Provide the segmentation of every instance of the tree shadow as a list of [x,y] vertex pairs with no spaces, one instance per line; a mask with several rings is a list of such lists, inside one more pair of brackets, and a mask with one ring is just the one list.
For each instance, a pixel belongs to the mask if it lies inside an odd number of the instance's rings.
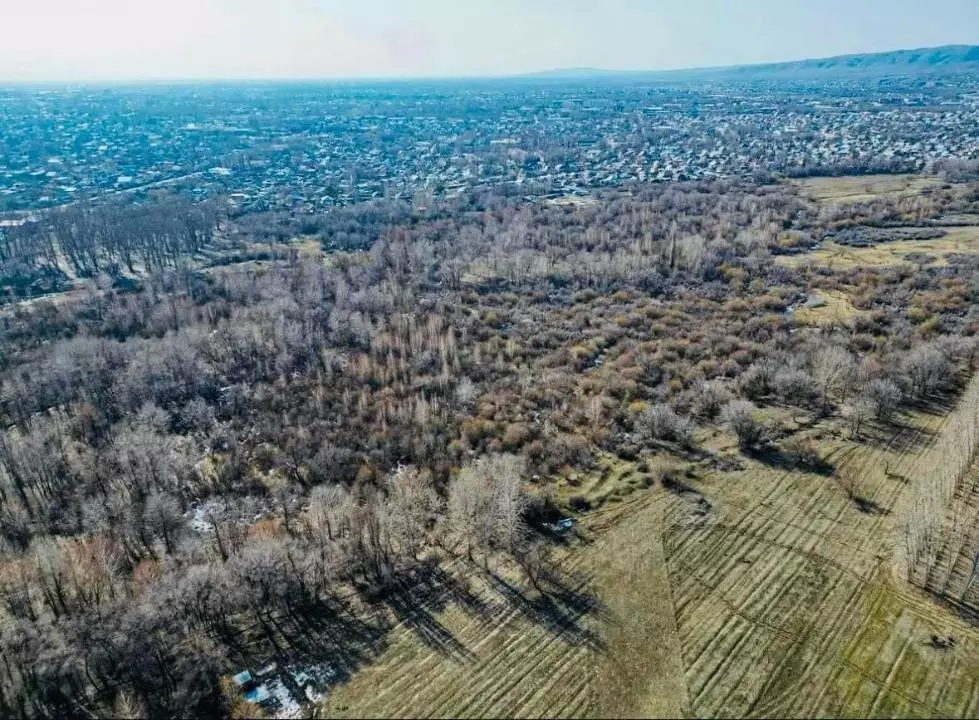
[[852,498],[858,510],[863,514],[875,516],[882,516],[890,514],[890,510],[873,500],[857,495]]
[[769,467],[785,471],[796,470],[826,476],[832,475],[835,470],[834,465],[820,458],[813,457],[808,459],[802,458],[797,454],[770,444],[746,449],[744,451],[747,456]]
[[903,454],[919,452],[929,446],[937,433],[933,430],[910,424],[900,417],[896,416],[890,422],[876,421],[866,423],[859,435],[859,441],[877,448],[885,448],[897,454]]
[[913,401],[908,406],[916,411],[933,416],[943,417],[953,410],[956,406],[960,397],[961,388],[957,392],[942,392],[933,394]]
[[368,664],[386,647],[387,628],[381,623],[360,618],[341,602],[318,602],[298,606],[289,611],[271,613],[257,619],[254,628],[260,631],[260,640],[251,642],[237,642],[230,644],[231,656],[241,668],[256,669],[274,661],[281,665],[329,665],[331,672],[331,685],[345,682],[359,669]]
[[463,662],[471,661],[475,656],[436,617],[451,605],[462,608],[471,615],[486,615],[489,610],[487,603],[476,595],[458,578],[446,571],[434,560],[423,562],[395,579],[384,588],[384,593],[372,601],[391,610],[399,623],[411,631],[427,646],[444,656]]
[[[570,644],[600,650],[604,646],[597,634],[583,623],[587,616],[603,617],[605,610],[598,598],[588,589],[590,578],[565,574],[551,564],[535,575],[534,592],[483,568],[493,594],[486,598],[472,591],[462,575],[448,571],[434,560],[421,563],[391,579],[382,589],[371,592],[359,591],[348,597],[296,604],[287,609],[255,615],[247,627],[237,626],[224,641],[235,669],[256,670],[274,661],[282,668],[329,666],[330,686],[348,681],[358,670],[372,662],[389,646],[392,629],[402,626],[439,655],[460,663],[471,663],[477,656],[438,618],[450,605],[489,623],[500,617],[500,608],[511,607],[523,618]],[[288,672],[277,674],[289,685]]]
[[681,477],[675,473],[663,473],[661,480],[664,489],[694,504],[692,513],[696,518],[705,519],[713,511],[713,504],[698,490],[681,479]]
[[583,646],[593,650],[602,650],[605,644],[594,631],[586,627],[582,622],[585,617],[591,615],[602,617],[606,612],[600,600],[587,588],[588,579],[580,579],[570,582],[551,569],[538,582],[538,593],[527,592],[492,571],[485,572],[491,585],[501,598],[528,620],[574,646]]

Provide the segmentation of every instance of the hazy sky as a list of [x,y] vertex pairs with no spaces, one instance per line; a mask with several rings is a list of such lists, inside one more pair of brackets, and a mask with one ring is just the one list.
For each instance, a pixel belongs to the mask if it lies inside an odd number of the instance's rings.
[[570,67],[653,69],[762,62],[945,44],[979,44],[979,0],[0,0],[0,82],[18,81],[199,78],[360,77],[491,75]]

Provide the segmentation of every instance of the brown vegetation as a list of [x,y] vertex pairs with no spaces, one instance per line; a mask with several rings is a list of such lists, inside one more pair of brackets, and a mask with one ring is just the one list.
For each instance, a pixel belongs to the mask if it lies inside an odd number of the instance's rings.
[[[232,218],[185,233],[171,228],[161,249],[144,237],[129,265],[88,210],[42,218],[18,255],[96,276],[120,261],[132,283],[91,285],[70,302],[11,305],[0,318],[3,431],[0,435],[0,714],[39,717],[138,711],[154,715],[230,713],[235,705],[219,678],[249,663],[331,654],[347,678],[382,652],[395,627],[406,625],[446,653],[459,650],[431,619],[453,601],[479,607],[469,583],[485,583],[501,600],[494,613],[522,612],[543,638],[570,632],[587,644],[578,621],[597,612],[580,583],[573,594],[551,560],[555,519],[599,505],[604,513],[651,486],[658,470],[690,516],[690,528],[708,527],[712,505],[672,470],[699,463],[723,473],[740,463],[818,478],[818,502],[877,502],[857,511],[876,518],[891,507],[862,487],[848,499],[831,476],[834,460],[814,438],[873,437],[921,408],[950,401],[974,365],[976,321],[969,302],[979,263],[972,255],[916,273],[900,268],[824,269],[780,266],[772,256],[806,246],[831,226],[928,218],[975,208],[968,188],[936,191],[917,204],[902,196],[828,211],[781,187],[702,182],[609,192],[590,204],[537,204],[497,197],[464,197],[423,211],[373,205],[341,212],[322,234],[331,255],[233,256],[224,241],[276,239],[277,218]],[[861,313],[845,322],[799,323],[787,309],[819,290],[846,292]],[[914,537],[925,537],[971,458],[967,423],[953,442],[956,459]],[[675,569],[698,566],[692,536],[721,541],[692,528],[668,554]],[[694,610],[678,606],[682,637]],[[711,711],[699,690],[690,698],[693,709]],[[689,672],[709,674],[707,656]],[[738,458],[732,437],[751,458]]]

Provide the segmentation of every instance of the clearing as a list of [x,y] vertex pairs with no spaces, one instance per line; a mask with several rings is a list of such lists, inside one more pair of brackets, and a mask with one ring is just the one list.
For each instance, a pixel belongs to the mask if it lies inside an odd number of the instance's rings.
[[[784,265],[797,267],[808,263],[838,270],[859,266],[889,266],[902,264],[929,265],[939,266],[947,264],[949,256],[956,254],[979,254],[979,226],[937,226],[947,233],[943,237],[925,240],[899,240],[879,243],[869,247],[854,247],[842,245],[829,240],[822,242],[816,250],[801,254],[777,256],[776,261]],[[915,254],[932,257],[915,258]]]
[[850,298],[845,292],[824,289],[810,294],[810,300],[818,301],[798,306],[792,313],[797,322],[804,324],[818,325],[826,323],[846,324],[856,316],[864,312],[854,307]]
[[880,175],[825,177],[815,177],[792,181],[802,194],[816,201],[846,203],[866,202],[883,195],[914,195],[926,188],[937,187],[943,184],[939,178],[917,175],[904,174],[900,175]]
[[[944,428],[947,407],[902,416],[893,426],[869,428],[867,442],[825,441],[822,450],[836,471],[820,474],[792,469],[765,457],[740,459],[741,470],[712,470],[710,463],[697,463],[667,487],[658,482],[581,516],[573,538],[558,554],[559,582],[543,597],[489,571],[469,589],[478,602],[455,603],[421,623],[407,618],[375,661],[332,692],[324,708],[330,715],[451,717],[462,716],[674,717],[679,716],[922,716],[973,717],[979,714],[979,629],[892,574],[892,553],[901,518],[900,501],[920,478],[905,477]],[[637,472],[633,463],[615,465],[607,458],[578,487],[592,500]],[[958,498],[974,514],[979,486],[979,469]],[[930,641],[933,634],[955,637],[955,648],[936,648]],[[837,479],[840,471],[858,480],[850,498]],[[965,586],[959,577],[967,547],[956,555],[955,587]],[[718,456],[733,457],[733,446],[715,446]]]

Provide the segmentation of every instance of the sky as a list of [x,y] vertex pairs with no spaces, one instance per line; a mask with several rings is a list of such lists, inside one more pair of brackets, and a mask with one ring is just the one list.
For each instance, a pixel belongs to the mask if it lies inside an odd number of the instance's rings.
[[948,44],[979,44],[979,0],[0,0],[0,83],[202,79],[342,78],[494,76],[563,68],[593,68],[651,70],[768,62]]

